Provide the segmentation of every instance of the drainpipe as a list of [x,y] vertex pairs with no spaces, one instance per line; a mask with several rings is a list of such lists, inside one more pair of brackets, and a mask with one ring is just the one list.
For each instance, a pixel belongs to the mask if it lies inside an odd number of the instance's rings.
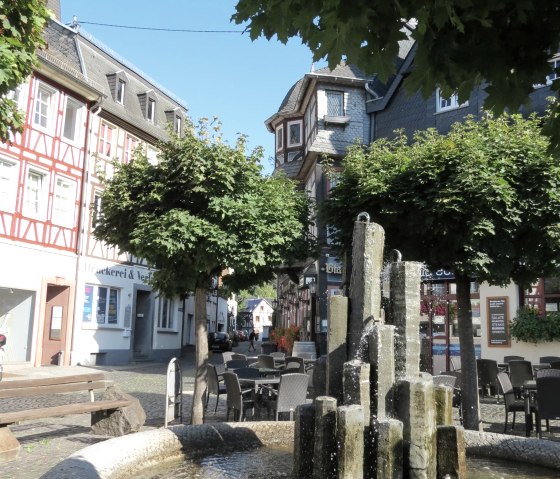
[[364,85],[366,92],[373,96],[373,99],[376,100],[381,98],[369,85],[367,81]]

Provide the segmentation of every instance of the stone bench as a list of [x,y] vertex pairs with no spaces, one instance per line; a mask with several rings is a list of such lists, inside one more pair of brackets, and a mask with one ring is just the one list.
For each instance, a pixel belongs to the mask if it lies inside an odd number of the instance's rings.
[[[69,393],[84,392],[89,392],[89,400],[69,403],[62,405],[27,408],[8,411],[4,410],[0,411],[0,463],[7,462],[16,458],[20,449],[19,443],[9,428],[10,425],[15,423],[52,417],[76,414],[91,413],[92,432],[102,434],[121,435],[138,429],[145,422],[145,414],[138,401],[130,396],[115,392],[112,381],[108,381],[103,373],[92,373],[57,376],[7,379],[0,382],[0,399],[28,398],[41,396],[50,397]],[[132,406],[136,410],[134,415],[140,424],[135,428],[122,427],[123,412]],[[97,390],[103,390],[103,399],[95,400],[94,393]],[[120,427],[115,428],[111,423],[117,423]]]

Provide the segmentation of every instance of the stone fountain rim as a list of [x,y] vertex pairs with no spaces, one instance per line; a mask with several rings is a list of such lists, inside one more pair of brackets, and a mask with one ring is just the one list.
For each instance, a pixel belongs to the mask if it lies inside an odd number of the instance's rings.
[[[238,423],[208,423],[200,425],[180,425],[146,431],[109,439],[77,451],[62,461],[40,478],[45,479],[120,479],[133,477],[134,473],[165,461],[182,456],[186,452],[220,452],[226,450],[238,450],[262,446],[285,446],[293,444],[294,428],[294,421],[261,421]],[[468,455],[473,455],[524,462],[553,469],[560,470],[560,442],[494,433],[471,431],[465,430],[465,442]],[[216,445],[209,449],[209,444]]]

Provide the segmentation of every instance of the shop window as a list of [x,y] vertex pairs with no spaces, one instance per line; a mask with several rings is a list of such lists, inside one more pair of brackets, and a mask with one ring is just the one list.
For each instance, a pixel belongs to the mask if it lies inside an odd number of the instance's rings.
[[119,302],[120,290],[115,288],[104,286],[93,285],[85,284],[84,297],[83,322],[88,323],[96,323],[99,325],[118,325]]

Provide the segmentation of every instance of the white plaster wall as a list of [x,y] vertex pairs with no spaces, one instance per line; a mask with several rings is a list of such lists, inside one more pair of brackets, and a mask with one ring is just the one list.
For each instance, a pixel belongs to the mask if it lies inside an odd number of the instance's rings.
[[481,311],[482,332],[481,345],[482,358],[493,359],[501,363],[505,355],[519,355],[530,361],[534,364],[538,364],[541,356],[553,355],[560,356],[560,342],[541,342],[536,344],[521,342],[512,339],[510,347],[488,347],[488,305],[487,300],[489,297],[502,296],[508,296],[508,318],[510,322],[514,319],[519,308],[519,299],[518,286],[513,283],[504,288],[493,286],[483,283],[480,287]]

